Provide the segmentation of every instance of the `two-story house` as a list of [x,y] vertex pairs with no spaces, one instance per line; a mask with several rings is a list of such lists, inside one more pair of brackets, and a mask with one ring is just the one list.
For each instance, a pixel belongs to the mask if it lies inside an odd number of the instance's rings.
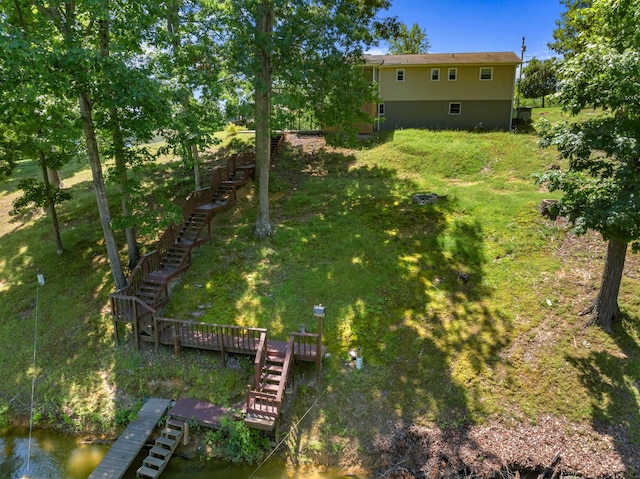
[[364,69],[370,80],[378,84],[381,103],[369,109],[374,118],[374,128],[380,130],[391,130],[403,128],[508,130],[512,123],[514,90],[517,66],[521,63],[519,56],[511,52],[488,53],[423,54],[407,55],[367,55]]

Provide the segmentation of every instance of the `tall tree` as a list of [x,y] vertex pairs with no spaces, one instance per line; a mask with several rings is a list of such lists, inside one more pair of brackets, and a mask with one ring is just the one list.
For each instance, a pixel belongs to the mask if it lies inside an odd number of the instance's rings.
[[557,88],[557,64],[554,58],[541,61],[533,57],[523,70],[524,78],[518,82],[518,87],[520,91],[525,98],[542,98],[542,106],[544,109],[545,103],[545,97],[556,92]]
[[196,0],[171,0],[160,4],[162,23],[153,40],[155,49],[153,53],[155,70],[155,75],[163,82],[165,90],[173,105],[171,122],[164,131],[170,149],[182,159],[185,165],[193,169],[195,189],[201,189],[201,170],[200,149],[216,142],[212,134],[223,125],[218,101],[221,87],[218,52],[220,40],[216,38],[221,27],[218,22],[218,5],[214,2],[200,2]]
[[274,231],[270,221],[268,194],[269,185],[271,121],[274,83],[287,92],[286,98],[298,105],[305,103],[318,119],[325,119],[330,111],[336,113],[327,124],[349,129],[355,121],[362,118],[361,106],[373,97],[373,91],[356,65],[362,62],[363,48],[376,42],[375,34],[387,23],[375,21],[375,16],[378,11],[389,6],[389,0],[292,0],[228,0],[222,3],[227,29],[227,43],[230,60],[229,69],[253,81],[256,122],[256,164],[259,181],[259,211],[254,232],[257,237],[269,236]]
[[580,31],[579,36],[584,39],[584,48],[572,53],[562,66],[559,99],[566,110],[574,114],[594,106],[608,109],[608,113],[581,123],[568,123],[552,128],[547,124],[543,131],[543,145],[556,145],[562,156],[569,160],[569,169],[549,171],[540,176],[540,181],[548,185],[551,190],[561,190],[564,194],[558,206],[559,212],[569,218],[578,234],[583,234],[589,229],[599,231],[607,242],[607,253],[599,291],[593,303],[585,312],[591,314],[592,321],[611,331],[614,320],[620,316],[618,297],[629,242],[635,250],[640,249],[640,196],[638,192],[640,181],[640,55],[640,34],[637,27],[637,20],[640,16],[640,4],[636,2],[621,2],[614,0],[594,0],[588,14],[593,20],[592,27]]
[[[35,0],[16,0],[2,5],[12,11],[2,16],[8,26],[21,33],[11,39],[10,50],[28,63],[27,78],[38,78],[51,93],[67,98],[75,97],[79,107],[79,115],[92,174],[98,209],[106,248],[116,289],[125,288],[126,282],[112,225],[112,217],[108,203],[96,130],[95,119],[96,106],[100,99],[101,92],[108,91],[107,85],[110,79],[118,77],[118,68],[124,64],[101,55],[100,22],[111,16],[112,9],[108,0],[96,1],[78,1],[72,0],[52,3]],[[130,30],[121,30],[122,35],[130,34]],[[123,2],[111,2],[116,5],[123,5]]]
[[560,3],[566,7],[566,10],[561,14],[561,18],[556,21],[557,28],[553,32],[554,41],[548,43],[549,48],[561,55],[568,57],[583,50],[585,46],[585,38],[581,33],[594,28],[591,6],[594,0],[560,0]]
[[388,54],[423,54],[428,52],[431,46],[427,36],[426,29],[421,29],[417,23],[414,23],[410,29],[408,29],[406,24],[401,24],[397,35],[389,40],[389,47]]

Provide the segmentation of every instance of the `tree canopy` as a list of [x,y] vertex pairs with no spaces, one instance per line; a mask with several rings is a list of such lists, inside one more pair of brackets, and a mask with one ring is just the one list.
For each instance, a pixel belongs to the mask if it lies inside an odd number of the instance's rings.
[[556,92],[557,88],[557,65],[555,59],[549,59],[541,61],[533,57],[523,70],[524,78],[518,82],[518,87],[523,96],[527,98],[542,98],[542,107],[545,107],[545,97]]
[[388,54],[423,54],[428,52],[431,46],[425,29],[423,29],[415,22],[409,30],[406,24],[400,24],[399,29],[396,36],[389,39],[389,47]]
[[608,243],[607,258],[599,292],[592,306],[586,312],[592,313],[593,321],[610,330],[613,322],[620,314],[617,301],[627,247],[630,242],[636,250],[640,249],[640,127],[640,37],[637,27],[637,19],[640,15],[640,5],[636,2],[619,2],[612,0],[594,0],[585,15],[593,19],[592,28],[585,27],[578,33],[584,44],[564,61],[560,70],[559,99],[564,109],[574,114],[586,108],[602,107],[605,111],[602,115],[583,122],[568,122],[554,128],[542,124],[543,145],[555,145],[563,157],[569,160],[568,170],[550,170],[539,178],[552,189],[564,192],[558,208],[572,223],[576,232],[581,235],[590,229],[599,231]]

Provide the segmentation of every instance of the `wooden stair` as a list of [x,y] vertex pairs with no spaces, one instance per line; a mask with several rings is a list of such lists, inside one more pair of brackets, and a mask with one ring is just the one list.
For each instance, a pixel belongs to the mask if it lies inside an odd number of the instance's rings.
[[199,245],[208,239],[208,235],[205,237],[201,237],[202,231],[208,224],[209,219],[206,213],[202,212],[194,211],[185,221],[182,226],[182,227],[178,233],[178,237],[176,241],[178,244]]
[[167,420],[165,428],[161,431],[161,435],[156,439],[155,444],[150,450],[148,457],[143,460],[143,465],[136,471],[136,477],[146,479],[156,479],[164,470],[177,446],[184,435],[185,423],[174,419]]
[[264,430],[272,431],[280,414],[283,392],[286,386],[286,375],[284,375],[286,358],[285,354],[277,352],[270,352],[267,356],[256,389],[248,393],[247,410],[244,420],[245,425],[252,428]]

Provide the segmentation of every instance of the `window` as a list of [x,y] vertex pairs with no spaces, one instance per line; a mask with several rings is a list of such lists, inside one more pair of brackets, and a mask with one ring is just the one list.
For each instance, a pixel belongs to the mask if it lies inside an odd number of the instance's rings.
[[438,68],[432,68],[431,71],[431,80],[434,81],[439,81],[440,77],[440,69]]
[[403,69],[397,69],[396,72],[396,81],[399,82],[404,82],[405,80],[405,70]]
[[457,80],[457,68],[449,68],[448,73],[448,77],[449,81],[453,81]]
[[380,103],[379,105],[378,103],[378,116],[384,116],[385,114],[385,107],[384,103]]
[[491,67],[483,67],[481,68],[480,69],[480,79],[481,81],[485,81],[492,80],[493,74],[493,68]]
[[461,113],[461,103],[449,103],[449,115],[460,115]]

